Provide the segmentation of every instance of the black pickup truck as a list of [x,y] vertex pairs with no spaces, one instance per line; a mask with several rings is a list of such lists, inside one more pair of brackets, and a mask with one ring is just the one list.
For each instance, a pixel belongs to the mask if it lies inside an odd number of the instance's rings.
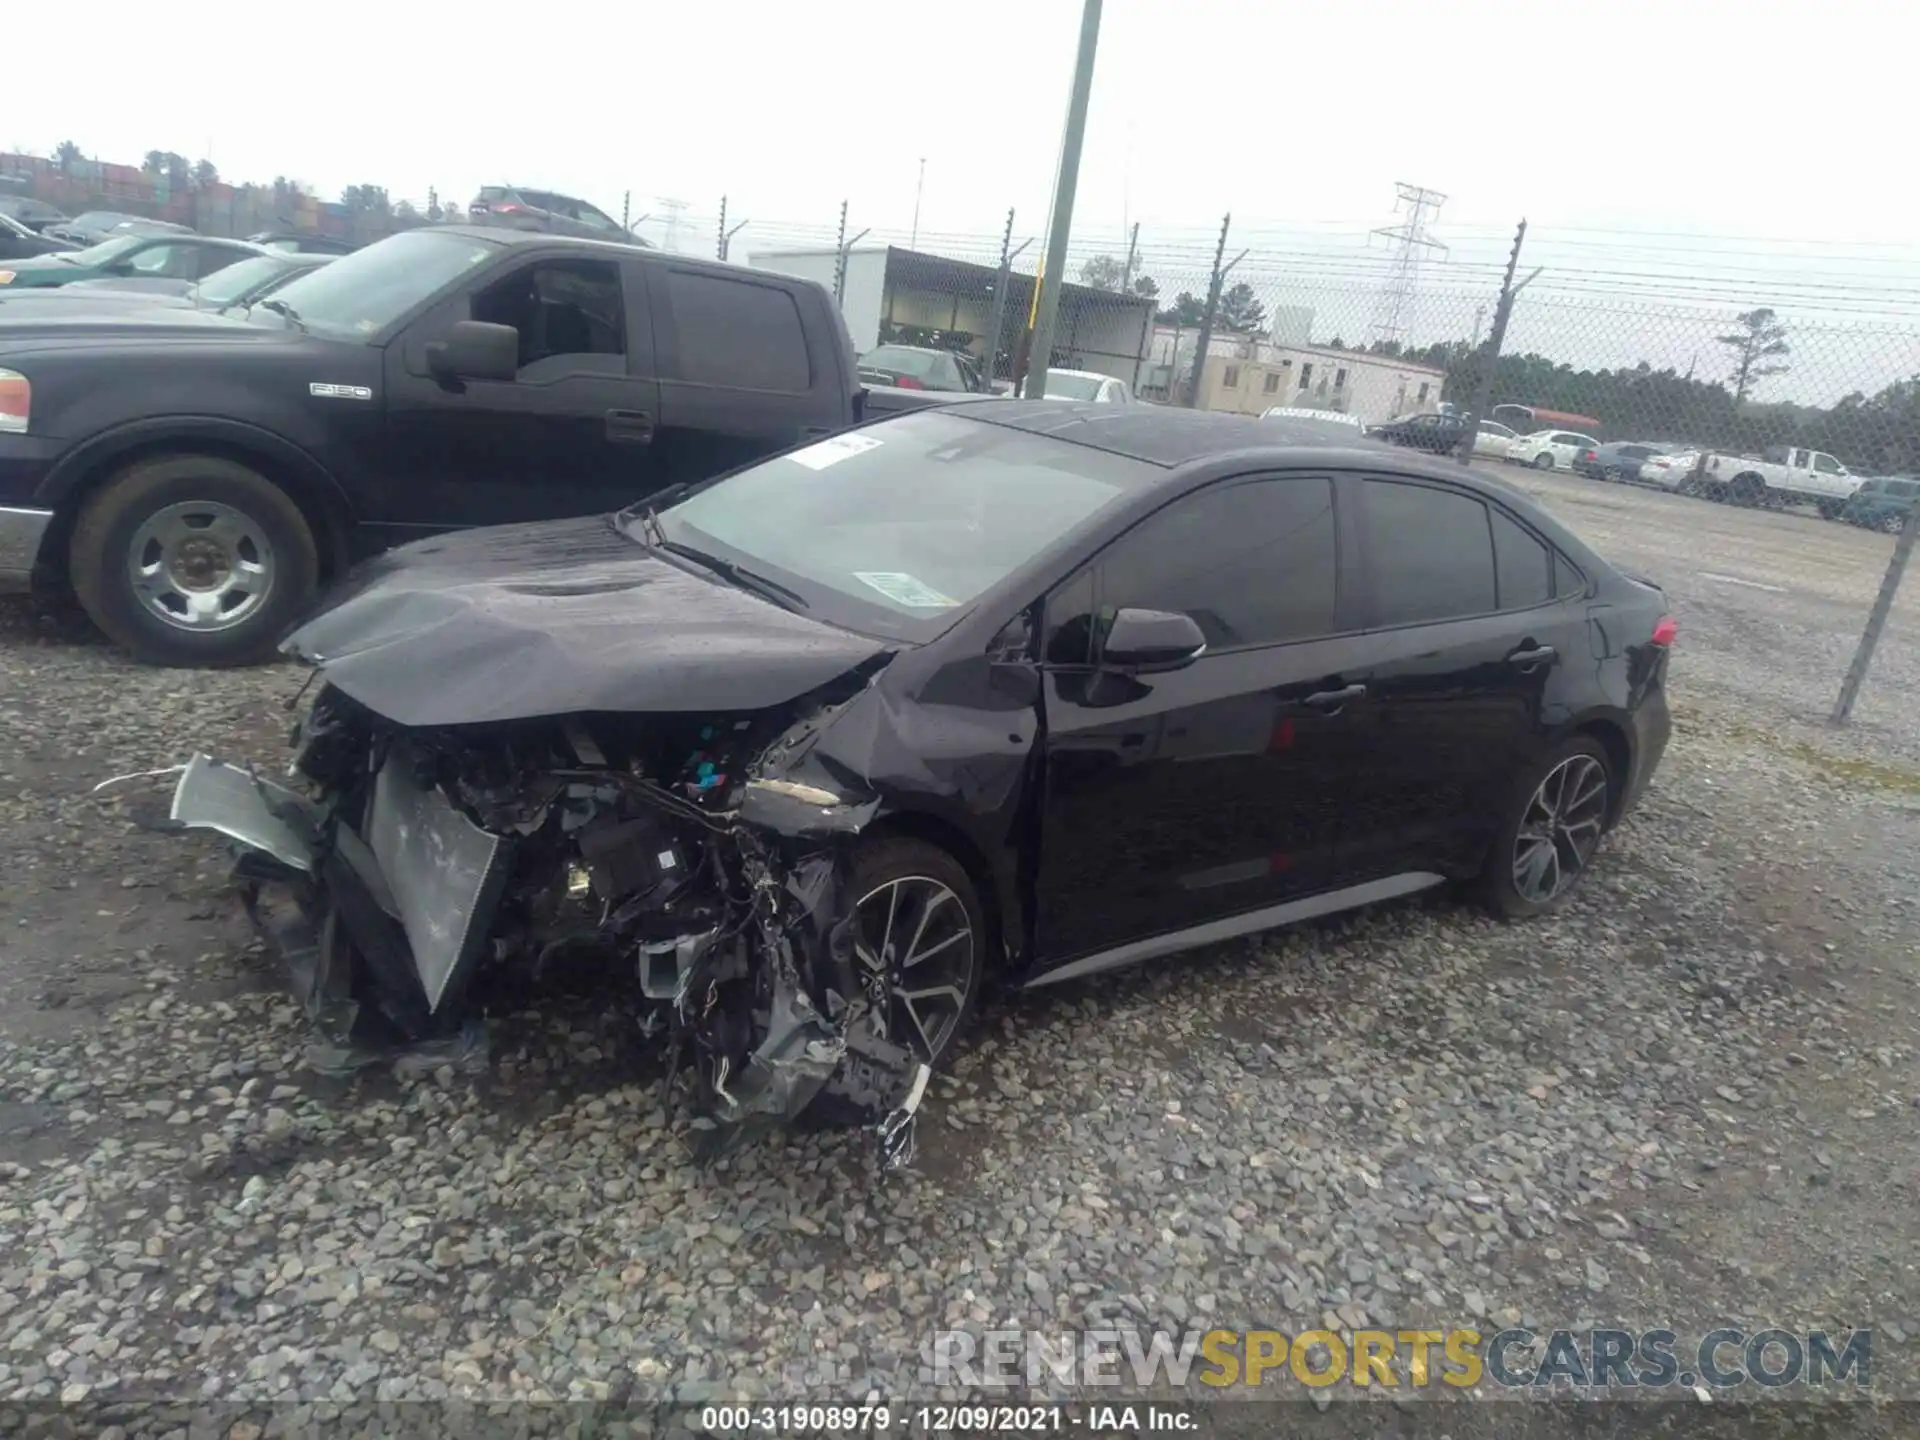
[[57,307],[0,299],[0,589],[71,594],[110,637],[147,662],[191,666],[239,665],[265,657],[322,586],[365,554],[449,528],[610,512],[673,484],[700,480],[894,410],[973,397],[863,387],[845,326],[829,293],[813,282],[626,245],[490,228],[444,226],[403,232],[294,281],[244,312],[208,314],[153,307]]

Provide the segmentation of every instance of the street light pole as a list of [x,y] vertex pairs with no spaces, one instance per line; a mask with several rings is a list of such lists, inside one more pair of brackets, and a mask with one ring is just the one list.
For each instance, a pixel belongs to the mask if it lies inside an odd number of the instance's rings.
[[1028,396],[1044,396],[1067,252],[1098,37],[1103,0],[1083,0],[1083,13],[1067,115],[1061,146],[1043,267],[1031,341],[1029,365],[1021,394]]

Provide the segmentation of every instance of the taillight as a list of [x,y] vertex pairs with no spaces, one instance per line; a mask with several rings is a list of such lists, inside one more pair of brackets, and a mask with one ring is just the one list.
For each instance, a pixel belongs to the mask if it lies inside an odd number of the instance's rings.
[[894,387],[915,390],[925,390],[924,384],[914,377],[906,375],[899,375],[893,381]]
[[0,369],[0,433],[25,434],[29,424],[31,393],[31,385],[25,376],[10,370]]
[[1583,453],[1582,458],[1587,461],[1593,461],[1597,459],[1596,451],[1588,450]]
[[492,213],[503,214],[525,213],[527,207],[513,202],[494,202],[490,208]]
[[1677,622],[1672,616],[1663,616],[1657,623],[1650,638],[1654,645],[1664,648],[1670,647],[1677,637]]

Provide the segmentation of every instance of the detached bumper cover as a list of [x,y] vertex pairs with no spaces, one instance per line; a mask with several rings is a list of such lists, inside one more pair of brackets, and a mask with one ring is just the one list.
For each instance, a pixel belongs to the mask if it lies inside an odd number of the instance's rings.
[[44,536],[54,517],[53,511],[34,508],[0,507],[0,594],[28,590]]
[[198,755],[188,763],[176,787],[170,817],[176,827],[219,833],[243,847],[241,878],[253,881],[248,907],[257,927],[293,973],[296,989],[316,1020],[321,1020],[320,991],[344,999],[344,989],[327,981],[336,964],[334,926],[343,927],[370,965],[389,1014],[409,1030],[431,1030],[436,1018],[453,1010],[482,950],[511,863],[512,845],[474,826],[438,793],[415,783],[406,749],[396,748],[379,775],[364,833],[336,819],[328,839],[325,818],[306,798],[237,767]]

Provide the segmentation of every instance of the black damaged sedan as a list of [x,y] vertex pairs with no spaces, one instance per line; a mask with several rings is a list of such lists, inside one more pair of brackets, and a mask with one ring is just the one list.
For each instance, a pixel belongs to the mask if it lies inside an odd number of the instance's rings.
[[664,1041],[693,1059],[697,1102],[714,1145],[803,1113],[878,1127],[889,1163],[904,1158],[927,1075],[961,1035],[985,984],[1043,985],[1459,880],[1504,916],[1534,916],[1564,901],[1657,766],[1669,736],[1665,673],[1675,629],[1658,586],[1614,568],[1523,496],[1451,465],[1292,434],[1284,424],[1164,409],[1012,402],[906,415],[825,440],[615,516],[463,532],[394,550],[359,569],[286,644],[323,682],[296,735],[298,791],[198,756],[179,782],[172,820],[234,838],[245,895],[322,1030],[403,1044],[445,1035],[483,1006],[488,976],[566,961],[646,996]]

